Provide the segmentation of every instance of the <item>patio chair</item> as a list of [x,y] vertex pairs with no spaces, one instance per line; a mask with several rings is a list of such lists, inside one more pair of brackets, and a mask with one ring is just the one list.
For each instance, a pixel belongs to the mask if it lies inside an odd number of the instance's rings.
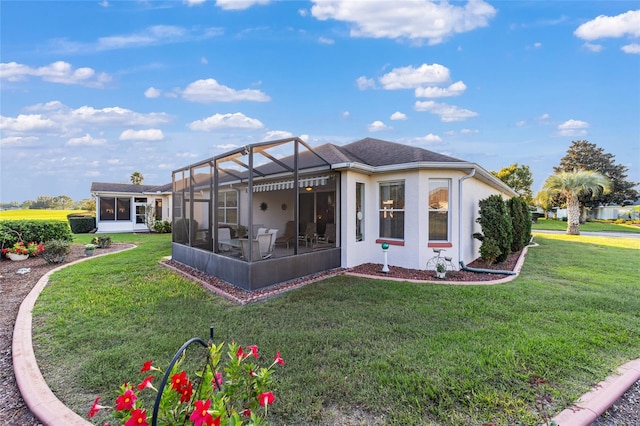
[[269,250],[271,246],[272,234],[268,233],[262,233],[257,236],[258,243],[260,252],[260,258],[265,259],[271,257],[272,255]]
[[226,240],[231,240],[231,232],[230,228],[218,228],[218,242],[219,240],[218,247],[219,251],[230,251],[232,247],[228,245],[221,242],[219,241]]
[[305,245],[307,248],[311,242],[312,247],[313,245],[317,239],[317,224],[314,222],[309,222],[306,226],[304,234],[300,236],[301,240],[305,241]]
[[289,244],[295,240],[296,236],[295,225],[295,221],[287,221],[284,234],[280,237],[276,238],[275,245],[286,245],[287,249],[289,249]]
[[[255,240],[251,240],[251,248],[252,252],[251,253],[252,261],[257,261],[263,259],[260,252],[260,248],[259,241],[254,239]],[[245,261],[249,261],[249,254],[250,240],[246,239],[241,239],[240,242],[241,243],[242,257]]]
[[336,224],[330,223],[325,225],[326,226],[324,235],[318,237],[315,247],[320,248],[327,247],[331,247],[335,244],[336,240]]
[[270,247],[269,248],[269,252],[272,253],[274,249],[276,240],[277,238],[278,229],[270,229],[266,232],[272,236],[271,241]]

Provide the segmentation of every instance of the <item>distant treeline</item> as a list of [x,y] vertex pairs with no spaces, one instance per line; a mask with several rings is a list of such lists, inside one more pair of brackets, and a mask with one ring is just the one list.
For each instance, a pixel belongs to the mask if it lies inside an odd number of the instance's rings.
[[69,210],[74,209],[95,211],[96,207],[95,199],[83,199],[76,202],[70,197],[66,195],[61,195],[59,196],[39,196],[34,200],[27,200],[22,202],[22,203],[15,201],[8,203],[0,203],[0,209],[6,210],[11,209],[38,209],[61,210]]

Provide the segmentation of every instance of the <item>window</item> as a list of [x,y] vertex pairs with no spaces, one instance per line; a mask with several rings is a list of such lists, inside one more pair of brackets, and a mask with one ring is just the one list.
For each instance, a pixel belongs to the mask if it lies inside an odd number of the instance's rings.
[[356,241],[364,241],[364,205],[365,207],[364,198],[364,183],[356,183]]
[[129,221],[131,218],[130,210],[131,206],[131,198],[116,198],[117,209],[116,220],[119,221]]
[[429,181],[429,241],[449,241],[449,223],[450,189],[451,181],[448,179],[433,179]]
[[100,221],[115,220],[115,197],[100,197],[99,201],[100,207]]
[[228,191],[226,192],[220,192],[218,196],[218,222],[228,224],[238,224],[238,193],[235,191]]
[[100,197],[99,201],[100,205],[100,221],[118,220],[119,221],[128,221],[132,218],[130,216],[131,206],[131,198]]
[[405,186],[404,181],[380,182],[379,228],[380,238],[404,239],[404,232]]

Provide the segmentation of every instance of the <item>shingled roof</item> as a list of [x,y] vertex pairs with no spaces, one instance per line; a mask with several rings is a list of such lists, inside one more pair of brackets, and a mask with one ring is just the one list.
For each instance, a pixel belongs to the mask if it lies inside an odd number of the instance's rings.
[[446,162],[464,162],[464,161],[421,148],[372,138],[367,138],[336,148],[340,150],[350,161],[358,162],[372,166],[385,166],[389,165],[422,162],[435,162],[439,163]]
[[104,192],[127,193],[140,193],[138,194],[153,192],[167,192],[171,191],[171,184],[157,185],[144,185],[130,184],[114,183],[92,182],[90,192]]

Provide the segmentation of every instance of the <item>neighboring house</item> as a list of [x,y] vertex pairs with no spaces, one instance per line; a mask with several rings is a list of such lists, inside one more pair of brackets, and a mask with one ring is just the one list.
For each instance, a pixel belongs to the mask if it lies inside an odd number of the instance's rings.
[[[416,147],[368,138],[342,146],[327,144],[312,148],[297,137],[249,145],[177,170],[173,172],[173,259],[247,289],[251,290],[329,269],[383,261],[381,243],[388,242],[388,265],[423,270],[434,249],[443,247],[456,265],[460,259],[467,264],[478,257],[480,242],[471,235],[482,230],[477,222],[479,201],[496,193],[507,199],[518,194],[479,165]],[[218,229],[242,225],[249,230],[248,240],[256,238],[259,228],[278,229],[277,236],[283,244],[264,261],[260,253],[227,254],[228,244],[240,246],[237,239],[220,240]],[[298,233],[292,239],[284,235],[291,221]],[[334,242],[325,236],[327,229],[335,230]]]
[[166,220],[171,221],[171,183],[160,186],[93,182],[91,186],[91,193],[96,199],[96,224],[98,233],[139,232],[148,232],[147,219],[147,214],[153,214],[156,220]]
[[589,213],[590,217],[594,219],[607,220],[615,220],[619,219],[632,220],[636,220],[640,218],[640,212],[633,207],[640,205],[640,200],[636,201],[634,205],[631,199],[626,205],[613,205],[599,206],[591,209]]

